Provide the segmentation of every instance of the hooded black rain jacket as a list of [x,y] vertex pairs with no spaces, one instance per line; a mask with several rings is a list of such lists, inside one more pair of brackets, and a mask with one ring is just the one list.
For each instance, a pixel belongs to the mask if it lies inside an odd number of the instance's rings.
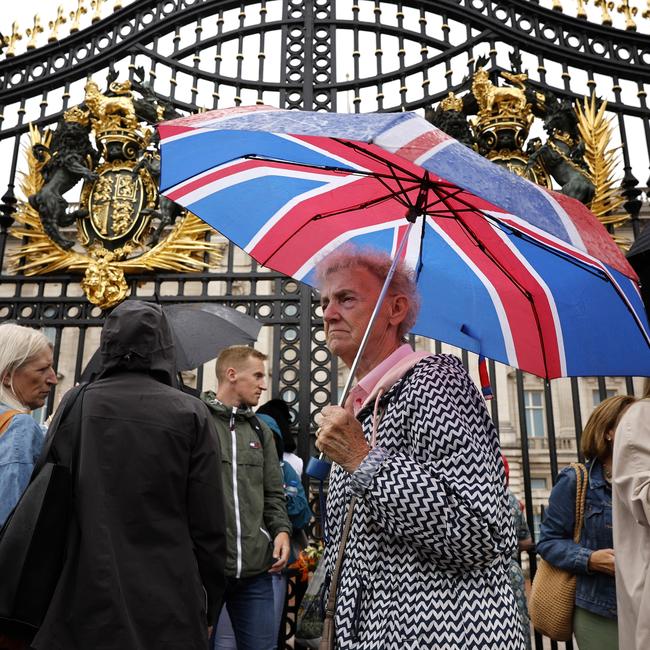
[[165,316],[157,305],[130,300],[117,307],[108,317],[102,333],[101,347],[103,367],[98,379],[87,387],[83,400],[80,447],[76,472],[75,503],[76,519],[70,532],[70,543],[64,568],[45,620],[32,645],[38,650],[206,650],[208,626],[215,618],[223,596],[226,549],[220,455],[217,436],[206,406],[199,400],[176,389],[173,340]]

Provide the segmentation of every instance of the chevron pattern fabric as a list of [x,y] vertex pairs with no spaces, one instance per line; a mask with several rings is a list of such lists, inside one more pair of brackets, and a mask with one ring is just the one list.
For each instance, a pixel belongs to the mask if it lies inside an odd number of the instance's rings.
[[[376,445],[388,453],[365,494],[357,503],[340,579],[335,619],[337,650],[522,650],[524,646],[516,603],[507,573],[509,558],[516,546],[514,523],[510,514],[498,438],[478,390],[456,356],[438,355],[420,360],[398,392],[396,384],[388,393],[386,409],[378,430]],[[350,476],[336,464],[330,476],[327,506],[332,536],[324,554],[329,572],[333,569],[350,493]],[[372,414],[368,408],[359,413],[367,439],[371,434]]]

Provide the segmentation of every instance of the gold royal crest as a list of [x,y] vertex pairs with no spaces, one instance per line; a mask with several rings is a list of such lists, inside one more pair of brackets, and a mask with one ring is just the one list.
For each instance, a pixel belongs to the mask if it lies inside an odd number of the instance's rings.
[[[12,257],[13,269],[29,276],[64,270],[84,271],[81,285],[89,301],[103,308],[110,308],[124,299],[129,291],[124,273],[157,270],[188,272],[201,270],[219,261],[223,247],[209,242],[210,227],[158,193],[160,161],[154,129],[150,125],[164,117],[165,109],[145,86],[138,86],[143,98],[136,98],[131,82],[111,82],[105,94],[92,79],[86,83],[84,103],[65,112],[55,130],[30,127],[31,146],[26,153],[28,172],[24,174],[21,187],[28,201],[19,203],[16,215],[17,227],[12,228],[12,234],[24,241]],[[64,195],[81,180],[83,184],[77,207],[69,205]]]

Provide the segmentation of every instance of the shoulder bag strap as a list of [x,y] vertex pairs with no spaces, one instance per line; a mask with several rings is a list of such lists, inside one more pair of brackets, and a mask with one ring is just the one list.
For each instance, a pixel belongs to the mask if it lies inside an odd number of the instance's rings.
[[321,639],[319,650],[333,650],[335,637],[334,617],[335,613],[338,581],[343,562],[345,548],[351,527],[354,509],[356,503],[357,497],[352,495],[348,508],[344,526],[342,532],[336,561],[331,578],[328,597],[325,608],[325,614]]
[[[323,626],[323,630],[319,650],[333,650],[335,637],[334,615],[335,615],[338,581],[343,562],[348,537],[351,528],[354,510],[357,499],[356,495],[352,495],[348,508],[344,525],[342,532],[335,564],[330,583],[330,588],[327,601],[325,608],[325,616]],[[383,417],[386,409],[386,404],[381,404],[375,403],[376,410],[373,416],[373,446],[374,444],[374,438],[379,423]],[[404,382],[402,381],[398,389],[400,392]]]
[[10,409],[0,414],[0,437],[8,427],[13,417],[18,414],[24,412],[14,409]]
[[574,538],[574,543],[579,543],[584,517],[584,513],[588,480],[588,474],[585,465],[581,463],[573,463],[572,466],[576,474],[576,492],[575,515]]

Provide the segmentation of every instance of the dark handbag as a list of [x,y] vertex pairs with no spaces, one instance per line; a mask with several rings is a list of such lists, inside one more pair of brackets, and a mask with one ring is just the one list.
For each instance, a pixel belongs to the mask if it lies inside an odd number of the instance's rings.
[[72,511],[72,469],[79,435],[82,397],[85,385],[70,390],[52,423],[42,451],[27,488],[0,531],[0,633],[30,641],[41,624],[48,608],[62,569]]

